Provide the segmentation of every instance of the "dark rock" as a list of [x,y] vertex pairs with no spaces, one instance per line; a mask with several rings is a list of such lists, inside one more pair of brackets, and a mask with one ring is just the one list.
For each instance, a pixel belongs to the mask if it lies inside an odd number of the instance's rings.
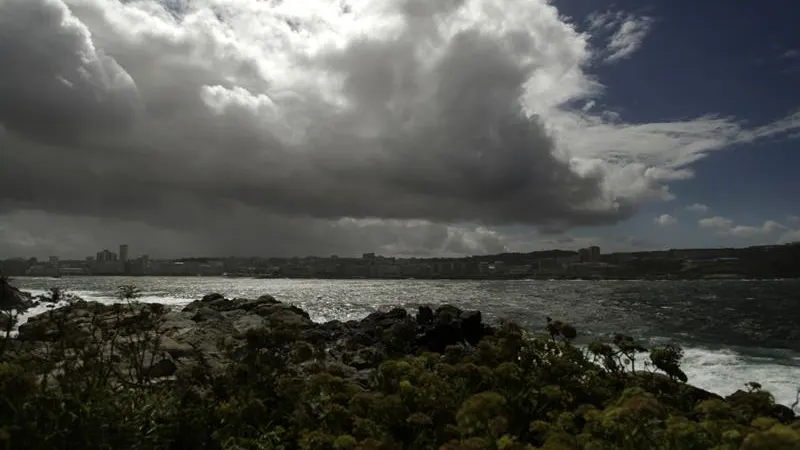
[[377,346],[373,346],[371,347],[364,347],[352,353],[347,353],[343,356],[344,363],[357,369],[360,370],[374,367],[387,358],[386,354],[382,349]]
[[0,310],[16,310],[19,312],[26,310],[33,306],[33,300],[29,294],[21,291],[15,287],[9,284],[6,278],[0,276]]
[[357,371],[354,367],[346,365],[340,362],[335,361],[322,365],[321,369],[335,376],[345,378],[351,378],[356,377]]
[[201,300],[192,302],[187,305],[183,308],[183,311],[190,312],[195,311],[201,308],[206,307],[220,312],[235,308],[234,304],[231,300],[227,300],[224,296],[218,293],[212,293],[204,296]]
[[222,294],[216,293],[211,293],[206,295],[201,299],[202,304],[203,303],[213,302],[221,300],[225,300],[225,298]]
[[263,317],[256,315],[243,315],[237,319],[233,322],[233,326],[238,333],[243,335],[244,334],[251,330],[255,330],[263,328],[267,325],[266,321]]
[[441,306],[436,309],[435,314],[434,321],[437,321],[441,323],[448,323],[457,320],[460,315],[461,315],[462,311],[458,308],[454,306],[446,304]]
[[382,312],[380,311],[371,313],[367,317],[360,321],[359,325],[361,328],[370,327],[387,328],[399,320],[402,320],[408,317],[408,312],[402,308],[395,308],[387,312]]
[[[148,329],[159,334],[160,342],[154,350],[160,354],[149,370],[161,377],[168,377],[178,370],[201,363],[218,371],[248,352],[246,344],[263,330],[267,345],[280,345],[287,338],[309,342],[320,354],[306,368],[297,360],[297,370],[313,370],[313,364],[343,364],[345,376],[365,386],[371,377],[370,371],[389,357],[426,350],[442,352],[449,345],[473,345],[493,329],[482,323],[480,312],[463,312],[450,304],[434,309],[422,305],[416,317],[411,317],[403,307],[373,313],[361,320],[333,321],[321,324],[314,323],[307,312],[296,306],[282,303],[267,295],[254,299],[225,299],[221,294],[209,294],[179,310],[169,310],[161,305],[148,304],[116,305],[112,306],[78,300],[67,306],[33,318],[20,329],[20,340],[28,339],[31,344],[49,339],[58,339],[55,323],[61,321],[70,325],[72,342],[77,337],[90,334],[92,327],[98,326],[110,333],[135,338]],[[273,331],[279,332],[274,342],[270,336]]]
[[301,316],[310,321],[310,315],[304,310],[294,305],[289,305],[289,309]]
[[247,299],[239,298],[233,299],[231,304],[229,310],[239,310],[247,312],[253,311],[257,309],[263,305],[271,305],[279,303],[279,302],[270,301],[271,297],[269,296],[262,296],[257,299]]
[[296,306],[279,303],[277,304],[261,304],[253,313],[263,318],[272,326],[292,326],[305,327],[313,325],[313,323],[306,312]]
[[265,295],[259,296],[257,300],[262,303],[266,303],[277,304],[281,303],[272,296],[273,295]]
[[219,312],[208,307],[203,306],[197,309],[195,313],[191,316],[191,320],[195,322],[206,322],[212,320],[224,320],[224,316]]
[[796,415],[794,411],[790,408],[784,405],[776,404],[771,407],[770,412],[770,416],[776,419],[785,424],[790,423],[795,419]]
[[303,330],[301,334],[301,340],[308,342],[314,345],[320,345],[340,340],[348,331],[347,325],[337,320],[334,321],[326,322]]
[[635,375],[641,380],[643,387],[649,391],[657,394],[661,393],[672,399],[677,397],[683,403],[685,407],[693,407],[700,402],[707,400],[723,400],[722,396],[694,386],[676,381],[664,374],[660,373],[653,373],[641,371],[637,371]]
[[157,378],[167,377],[174,375],[177,370],[177,366],[174,360],[168,355],[161,355],[161,357],[156,357],[150,360],[153,363],[144,368],[148,377]]
[[[432,321],[429,325],[421,327],[417,345],[434,352],[443,352],[448,345],[452,345],[460,343],[465,340],[464,331],[462,328],[462,318],[463,312],[458,308],[451,305],[444,305],[437,308]],[[467,315],[467,328],[470,333],[470,338],[474,340],[478,336],[482,336],[482,329],[478,331],[478,324],[480,324],[480,315]]]
[[367,346],[371,345],[375,342],[375,338],[371,335],[367,333],[360,330],[357,330],[349,335],[347,341],[348,347],[353,348],[353,346]]
[[461,329],[464,340],[473,345],[476,345],[484,336],[484,329],[482,321],[482,317],[480,311],[463,312],[460,317],[461,321]]
[[194,350],[191,346],[183,342],[179,342],[168,336],[160,336],[159,348],[168,354],[173,358],[177,359],[189,357],[193,354]]
[[368,368],[366,369],[358,370],[355,374],[349,377],[350,379],[364,388],[368,388],[372,386],[372,385],[376,370],[373,368]]
[[428,306],[419,306],[417,317],[416,315],[417,324],[421,326],[429,325],[433,320],[434,314],[432,309]]
[[416,319],[409,317],[405,317],[404,319],[398,320],[387,329],[383,333],[381,337],[382,341],[388,348],[394,352],[409,352],[412,346],[416,342],[417,332]]

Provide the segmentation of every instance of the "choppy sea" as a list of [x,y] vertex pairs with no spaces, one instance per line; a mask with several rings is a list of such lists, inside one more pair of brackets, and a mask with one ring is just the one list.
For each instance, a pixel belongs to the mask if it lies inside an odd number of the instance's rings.
[[[570,322],[577,327],[582,342],[620,332],[633,336],[646,345],[669,341],[679,342],[685,350],[683,367],[693,385],[724,395],[741,388],[749,381],[757,381],[772,392],[778,402],[787,405],[794,403],[800,384],[800,280],[753,281],[741,280],[709,281],[546,281],[530,280],[508,281],[352,280],[311,280],[175,277],[95,277],[23,278],[14,279],[13,284],[34,294],[41,294],[51,287],[61,287],[87,300],[114,302],[117,285],[134,284],[143,292],[140,300],[182,306],[211,292],[218,292],[228,297],[254,297],[270,293],[279,300],[297,305],[308,311],[314,321],[359,319],[374,311],[400,306],[415,309],[418,304],[452,304],[464,309],[479,309],[487,320],[510,319],[532,330],[543,328],[546,316]],[[45,309],[36,308],[27,313],[23,320]]]

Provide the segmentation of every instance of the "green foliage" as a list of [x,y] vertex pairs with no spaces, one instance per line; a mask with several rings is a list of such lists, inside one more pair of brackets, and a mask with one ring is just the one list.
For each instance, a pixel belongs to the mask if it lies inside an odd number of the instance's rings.
[[680,368],[680,361],[683,356],[683,350],[675,345],[669,344],[668,345],[651,350],[650,354],[650,358],[654,366],[665,373],[672,378],[683,382],[687,382],[687,376]]
[[[409,354],[373,365],[368,383],[354,379],[352,372],[324,358],[322,350],[301,339],[299,330],[289,327],[250,330],[230,352],[230,365],[216,371],[202,364],[179,370],[172,379],[161,379],[150,374],[146,360],[159,351],[158,311],[138,315],[135,322],[128,313],[143,306],[130,301],[117,308],[119,320],[110,330],[86,318],[95,327],[88,333],[77,333],[68,322],[58,323],[53,345],[37,356],[19,347],[5,352],[0,360],[0,447],[19,449],[101,449],[124,448],[148,449],[279,450],[420,450],[649,449],[799,449],[800,425],[780,423],[770,415],[774,399],[756,383],[726,399],[707,397],[698,400],[680,368],[682,350],[674,344],[648,350],[651,373],[636,371],[636,357],[648,351],[629,337],[617,334],[610,343],[594,342],[584,351],[571,344],[578,332],[564,322],[548,320],[545,336],[530,336],[514,324],[504,323],[475,347],[451,346],[442,353]],[[395,331],[404,348],[412,339],[405,321]],[[120,287],[121,299],[133,300],[138,292],[134,287]],[[115,329],[133,328],[135,339],[121,339]],[[132,370],[118,371],[120,360]]]

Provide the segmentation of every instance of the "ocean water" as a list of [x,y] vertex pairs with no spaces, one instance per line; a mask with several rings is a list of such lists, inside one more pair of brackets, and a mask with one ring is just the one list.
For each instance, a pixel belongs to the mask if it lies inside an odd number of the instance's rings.
[[[732,393],[749,381],[758,381],[773,394],[778,402],[787,405],[794,403],[800,384],[800,280],[748,281],[548,281],[525,280],[503,281],[365,280],[310,280],[177,277],[65,277],[60,279],[42,278],[16,278],[14,285],[38,295],[51,287],[61,287],[87,300],[114,302],[117,285],[134,284],[143,292],[140,300],[182,306],[211,292],[218,292],[228,297],[256,297],[266,293],[304,308],[315,321],[359,319],[374,311],[400,306],[414,309],[421,304],[452,304],[464,309],[479,309],[487,320],[511,319],[531,330],[542,330],[547,316],[572,323],[579,331],[579,343],[620,332],[633,336],[646,345],[672,341],[681,344],[685,351],[683,367],[693,385],[724,395]],[[22,320],[46,309],[40,307],[30,311]]]

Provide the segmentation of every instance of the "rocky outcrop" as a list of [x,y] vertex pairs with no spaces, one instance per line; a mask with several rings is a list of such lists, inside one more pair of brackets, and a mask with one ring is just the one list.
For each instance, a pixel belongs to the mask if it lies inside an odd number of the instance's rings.
[[0,310],[6,311],[11,310],[23,311],[33,306],[33,301],[29,293],[23,292],[8,283],[8,280],[4,277],[0,277]]
[[493,329],[482,323],[480,312],[465,312],[453,306],[442,306],[435,310],[426,306],[420,307],[416,318],[400,308],[374,313],[359,321],[314,323],[306,312],[295,306],[282,303],[267,294],[256,299],[226,298],[220,294],[209,294],[179,310],[172,310],[160,304],[140,303],[107,305],[79,300],[68,305],[31,318],[19,328],[18,339],[34,346],[67,339],[82,346],[99,345],[108,353],[110,340],[123,348],[138,349],[138,361],[120,362],[121,370],[137,370],[153,377],[170,376],[182,367],[194,364],[201,360],[215,368],[223,368],[238,347],[242,347],[248,332],[263,329],[292,329],[299,340],[305,341],[324,352],[326,363],[337,364],[354,378],[367,379],[365,371],[389,357],[415,353],[422,350],[441,352],[449,345],[473,346]]
[[[246,357],[245,341],[263,330],[291,330],[292,339],[309,343],[315,351],[314,364],[323,364],[332,371],[366,386],[378,364],[389,358],[429,351],[441,353],[449,346],[458,346],[468,353],[483,337],[496,333],[493,328],[483,323],[481,312],[465,311],[450,305],[437,307],[420,306],[415,316],[401,308],[375,312],[360,320],[314,323],[306,312],[295,306],[283,303],[268,295],[255,299],[227,298],[219,294],[209,294],[179,310],[170,309],[161,304],[141,303],[107,305],[80,300],[31,318],[19,328],[17,343],[27,346],[33,353],[49,347],[50,343],[68,341],[84,350],[96,345],[99,352],[111,353],[110,342],[119,348],[131,350],[136,358],[113,356],[118,372],[141,374],[149,378],[170,377],[183,368],[190,368],[200,363],[208,365],[212,370],[218,370],[240,357]],[[717,395],[684,383],[678,383],[663,374],[636,373],[650,391],[668,393],[674,397],[675,389],[680,389],[679,398],[692,405],[705,400],[722,398]],[[787,423],[796,418],[790,408],[769,405],[771,417]],[[297,367],[302,371],[303,363],[298,362]]]
[[307,313],[296,307],[278,302],[271,297],[265,296],[255,300],[243,299],[228,300],[218,294],[207,296],[186,306],[182,311],[171,310],[162,304],[140,303],[107,305],[79,300],[68,305],[31,318],[18,329],[18,340],[34,344],[52,342],[64,339],[83,345],[103,344],[109,352],[110,341],[123,348],[138,348],[140,353],[146,353],[135,363],[145,366],[143,370],[153,377],[172,375],[180,366],[204,360],[213,367],[221,367],[226,361],[225,347],[240,342],[247,332],[254,329],[289,326],[303,328],[314,326]]

